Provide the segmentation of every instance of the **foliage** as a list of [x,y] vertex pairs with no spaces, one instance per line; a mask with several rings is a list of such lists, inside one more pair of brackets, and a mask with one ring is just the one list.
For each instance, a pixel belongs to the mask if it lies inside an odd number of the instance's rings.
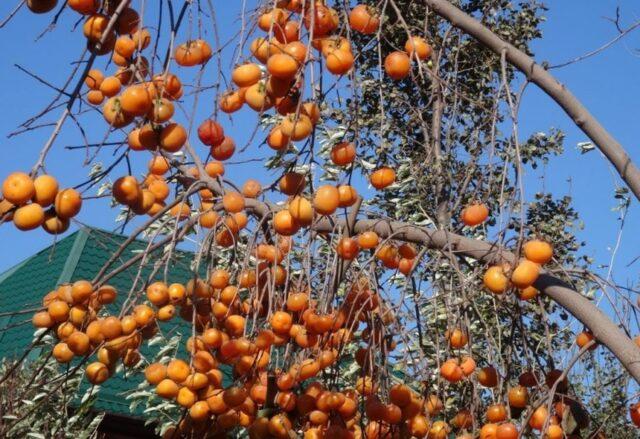
[[104,415],[95,413],[92,407],[97,397],[98,389],[82,385],[82,374],[67,374],[46,351],[51,348],[53,339],[49,334],[41,338],[37,334],[34,340],[40,355],[31,355],[32,359],[21,363],[16,360],[4,359],[0,367],[0,376],[4,377],[0,385],[0,436],[7,438],[29,438],[82,439],[96,437],[97,428]]

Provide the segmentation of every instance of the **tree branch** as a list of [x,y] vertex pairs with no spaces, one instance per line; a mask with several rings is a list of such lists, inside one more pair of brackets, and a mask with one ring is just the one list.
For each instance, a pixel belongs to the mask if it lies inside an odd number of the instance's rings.
[[[539,291],[549,297],[575,317],[588,328],[599,342],[613,353],[636,381],[640,384],[640,348],[606,315],[593,303],[560,279],[543,272],[534,285]],[[442,230],[431,229],[400,222],[377,219],[360,219],[355,222],[352,229],[354,234],[372,230],[384,239],[391,236],[395,239],[423,245],[431,249],[445,250],[458,256],[469,257],[487,264],[494,264],[505,262],[513,264],[517,262],[516,255],[496,244],[469,238]],[[347,224],[345,219],[331,221],[324,216],[313,224],[312,229],[318,233],[331,233],[335,230],[345,229]],[[252,212],[262,217],[269,212],[270,206],[255,199],[246,199],[247,212]]]
[[636,199],[640,200],[640,171],[620,144],[616,140],[563,84],[525,53],[502,39],[478,21],[461,10],[446,0],[425,0],[425,4],[430,7],[437,14],[461,30],[498,55],[504,51],[508,62],[523,73],[529,81],[535,84],[558,104],[574,122],[591,140],[609,160],[614,166],[622,179],[635,195]]

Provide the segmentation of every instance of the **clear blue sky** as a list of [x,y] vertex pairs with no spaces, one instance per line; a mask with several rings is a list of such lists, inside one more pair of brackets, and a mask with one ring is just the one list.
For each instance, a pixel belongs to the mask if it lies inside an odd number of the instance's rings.
[[[41,75],[53,84],[62,84],[72,63],[82,51],[82,36],[69,30],[77,16],[68,12],[63,15],[56,30],[35,43],[35,38],[49,22],[49,16],[35,16],[24,10],[5,28],[0,30],[0,48],[3,55],[0,61],[0,77],[4,78],[0,99],[4,104],[0,124],[0,178],[13,171],[30,169],[52,128],[46,128],[12,138],[6,138],[20,123],[42,108],[53,94],[52,90],[34,81],[13,65],[18,64]],[[570,193],[586,225],[580,236],[589,242],[585,251],[603,265],[608,262],[618,229],[617,214],[610,209],[614,206],[614,179],[608,163],[596,151],[581,156],[576,150],[576,144],[587,139],[553,102],[533,87],[529,87],[521,113],[521,137],[555,126],[566,132],[566,151],[544,170],[546,187],[558,195]],[[640,46],[640,30],[597,56],[554,72],[585,104],[629,151],[636,163],[640,163],[640,153],[636,145],[640,66],[635,48]],[[533,45],[537,60],[557,64],[595,49],[615,36],[617,31],[603,16],[614,17],[616,5],[621,7],[623,26],[640,17],[640,5],[633,1],[591,0],[555,0],[549,2],[548,21],[543,25],[544,37]],[[79,171],[85,151],[63,152],[63,146],[82,144],[82,136],[69,120],[54,147],[47,169],[65,185],[75,185],[89,170]],[[23,234],[8,224],[0,227],[0,272],[53,242],[53,238],[41,230]],[[634,281],[639,263],[626,270],[624,266],[640,252],[635,232],[640,224],[637,208],[634,203],[628,216],[622,244],[619,250],[616,274],[619,282]],[[115,214],[104,202],[93,202],[79,216],[84,223],[113,230]],[[241,146],[248,139],[255,124],[255,114],[246,109],[234,117],[233,125],[227,118],[223,120],[225,128]],[[265,180],[269,177],[256,164],[228,167],[230,177],[237,182],[259,174]],[[105,133],[104,123],[95,115],[83,119],[90,141],[99,141]],[[239,3],[215,1],[220,23],[232,23]],[[541,187],[540,173],[529,172],[526,188],[529,197]],[[5,17],[17,0],[0,2],[0,17]],[[212,102],[200,104],[198,115],[203,118],[212,111]],[[236,25],[220,26],[223,40]],[[60,114],[56,111],[46,118],[47,122],[55,120]],[[268,152],[258,151],[253,154],[259,157],[267,156]],[[104,153],[101,158],[106,165],[110,156]],[[140,163],[136,171],[141,172],[144,165]],[[119,173],[127,173],[123,166]]]

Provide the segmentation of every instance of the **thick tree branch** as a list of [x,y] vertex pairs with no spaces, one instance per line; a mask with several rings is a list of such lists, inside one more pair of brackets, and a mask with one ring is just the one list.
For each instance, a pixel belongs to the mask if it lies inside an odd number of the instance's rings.
[[[575,317],[589,329],[600,343],[612,352],[635,380],[640,384],[640,348],[606,315],[593,303],[560,279],[543,272],[534,285],[542,293],[548,296]],[[383,239],[391,236],[395,239],[423,245],[431,249],[445,250],[459,256],[469,257],[487,264],[494,264],[504,262],[515,264],[517,260],[516,255],[495,244],[465,237],[442,230],[431,229],[400,222],[372,219],[360,219],[355,222],[352,230],[355,235],[372,229]],[[347,227],[345,218],[333,222],[324,216],[312,225],[313,231],[321,233],[330,233]],[[270,206],[255,199],[246,199],[247,210],[261,217],[269,214]]]
[[[391,236],[395,239],[422,245],[430,249],[444,250],[455,255],[469,257],[486,264],[495,264],[505,262],[515,265],[517,261],[516,255],[496,244],[469,238],[439,229],[432,229],[405,223],[380,219],[360,219],[353,222],[354,218],[330,220],[326,217],[321,217],[310,226],[317,233],[331,233],[337,230],[350,230],[352,235],[372,230],[384,239]],[[543,272],[534,285],[542,293],[549,297],[561,306],[588,328],[600,343],[611,351],[635,380],[640,384],[640,348],[605,314],[593,303],[560,279]],[[272,213],[273,207],[256,199],[245,198],[246,211],[260,218],[264,218]],[[205,174],[200,174],[200,179],[217,197],[225,194],[219,182]]]
[[467,34],[498,55],[504,53],[509,63],[526,75],[527,79],[538,86],[560,106],[574,122],[591,140],[609,160],[614,166],[622,179],[635,195],[636,199],[640,200],[640,171],[623,148],[616,140],[563,84],[525,53],[502,39],[478,21],[453,5],[447,0],[425,0],[425,4],[430,7],[437,14]]

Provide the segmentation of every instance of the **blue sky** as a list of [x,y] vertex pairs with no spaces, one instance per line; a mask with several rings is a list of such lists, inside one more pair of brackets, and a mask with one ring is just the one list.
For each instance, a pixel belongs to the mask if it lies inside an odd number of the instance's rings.
[[[15,63],[43,76],[53,84],[62,84],[73,62],[82,51],[83,37],[70,31],[78,16],[69,12],[64,13],[56,29],[35,43],[35,37],[48,25],[50,16],[35,16],[24,10],[4,29],[0,29],[1,39],[0,77],[4,78],[4,87],[0,87],[0,99],[4,104],[0,126],[0,178],[13,171],[30,169],[52,128],[39,129],[17,137],[6,138],[23,121],[44,107],[53,94],[52,90],[38,83],[17,69]],[[521,113],[521,138],[553,126],[562,129],[567,134],[564,154],[556,158],[541,172],[528,171],[526,189],[528,198],[541,188],[543,172],[545,187],[558,195],[570,194],[585,224],[581,237],[589,243],[584,252],[594,257],[599,264],[607,264],[618,232],[617,212],[611,212],[616,203],[613,197],[616,179],[607,161],[596,150],[582,156],[576,149],[577,143],[588,140],[549,98],[531,86],[526,95]],[[637,80],[640,68],[635,48],[640,46],[640,30],[604,52],[577,64],[553,71],[628,150],[636,163],[640,163],[640,153],[636,146],[639,85]],[[623,27],[639,18],[640,8],[634,1],[590,0],[556,0],[548,2],[547,22],[543,25],[544,37],[533,45],[537,60],[557,64],[591,51],[616,36],[615,27],[602,17],[614,17],[616,6],[620,5]],[[82,136],[69,120],[55,144],[47,169],[66,186],[77,184],[89,171],[80,167],[85,157],[85,151],[62,152],[63,146],[82,144]],[[39,230],[24,234],[8,224],[0,227],[0,272],[53,242],[52,237]],[[618,251],[616,277],[621,282],[634,281],[639,263],[629,268],[623,267],[638,254],[638,242],[634,232],[640,224],[635,203],[629,212],[621,246]],[[84,223],[113,230],[116,213],[103,202],[87,202],[79,218]],[[248,140],[255,124],[255,113],[243,109],[233,120],[222,119],[225,128],[241,146]],[[237,28],[232,24],[239,4],[215,1],[223,42]],[[266,182],[268,177],[258,163],[227,166],[231,180],[241,182],[258,174]],[[106,130],[101,118],[89,114],[82,120],[91,141],[100,141]],[[207,116],[213,109],[210,94],[202,100],[198,110],[198,121]],[[0,17],[4,17],[14,6],[14,0],[0,3]],[[270,152],[253,149],[252,157],[266,157]],[[55,121],[60,114],[56,111],[46,118],[47,122]],[[214,81],[216,73],[214,68],[207,73],[209,81]],[[144,168],[145,159],[134,168],[139,174]],[[99,157],[107,164],[111,156],[106,152]],[[126,173],[126,168],[120,167],[120,174]],[[187,120],[182,114],[177,120]],[[199,147],[194,135],[193,144]]]

